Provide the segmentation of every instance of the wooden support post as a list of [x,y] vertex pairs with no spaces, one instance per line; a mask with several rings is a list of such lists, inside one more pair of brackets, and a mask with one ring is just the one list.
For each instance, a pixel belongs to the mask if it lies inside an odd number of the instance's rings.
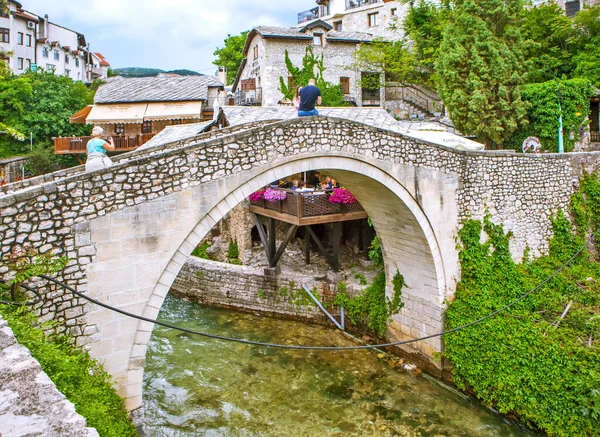
[[341,223],[334,223],[333,226],[332,247],[333,257],[335,265],[339,267],[339,260],[341,240],[341,231],[340,227],[344,224],[340,222]]
[[[305,259],[305,264],[308,265],[310,264],[310,236],[308,232],[308,230],[306,230],[305,235],[304,247]],[[306,228],[310,227],[311,226],[306,226]]]
[[258,215],[256,214],[252,214],[254,215],[257,229],[266,254],[267,260],[269,261],[269,265],[271,265],[271,262],[272,256],[270,252],[270,248],[265,230],[261,221]]
[[283,254],[285,249],[295,234],[296,230],[297,230],[298,226],[294,225],[290,225],[290,226],[286,235],[283,241],[277,250],[273,259],[273,266],[275,266]]
[[274,257],[276,252],[276,222],[274,218],[269,217],[268,241],[269,247],[269,254],[270,252],[269,263],[270,267],[275,267]]
[[311,237],[315,242],[319,250],[325,257],[328,263],[335,273],[339,270],[339,266],[336,261],[327,251],[310,226],[307,226],[306,228]]
[[362,221],[359,222],[358,237],[358,246],[359,252],[361,252],[365,250],[363,230],[363,225]]

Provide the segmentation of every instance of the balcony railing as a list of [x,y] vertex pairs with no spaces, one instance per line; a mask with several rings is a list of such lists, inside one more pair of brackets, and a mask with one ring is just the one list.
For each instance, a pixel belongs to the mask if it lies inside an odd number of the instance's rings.
[[[298,225],[322,223],[360,219],[368,216],[359,202],[348,204],[333,203],[329,201],[332,190],[319,191],[301,192],[278,188],[278,190],[286,192],[287,195],[285,199],[272,202],[264,199],[254,201],[250,200],[251,211],[257,213],[268,216],[273,216],[281,220],[298,224]],[[284,216],[290,216],[288,219]]]
[[382,0],[346,0],[346,10],[348,10],[358,8],[363,6],[375,4],[380,3],[382,3]]
[[[86,148],[87,142],[92,138],[89,136],[84,136],[80,137],[68,137],[54,138],[54,154],[71,154],[86,153]],[[155,134],[139,134],[141,135],[123,136],[112,136],[115,147],[115,152],[125,152],[134,150],[149,141]]]
[[238,90],[235,94],[235,105],[240,106],[262,106],[262,88],[257,88],[253,90]]
[[298,13],[298,24],[302,24],[316,19],[319,18],[319,7],[316,7],[311,9]]

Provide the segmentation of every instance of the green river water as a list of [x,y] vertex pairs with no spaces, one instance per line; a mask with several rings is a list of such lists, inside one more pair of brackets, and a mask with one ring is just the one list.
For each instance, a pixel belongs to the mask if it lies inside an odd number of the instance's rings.
[[[315,437],[370,436],[450,437],[459,436],[535,436],[485,409],[472,400],[446,388],[431,378],[412,375],[391,365],[375,351],[331,352],[292,351],[229,343],[186,334],[166,328],[156,327],[148,350],[144,378],[144,406],[149,436]],[[163,305],[160,320],[211,333],[266,342],[309,345],[348,345],[353,344],[339,332],[319,326],[206,307],[170,295]]]

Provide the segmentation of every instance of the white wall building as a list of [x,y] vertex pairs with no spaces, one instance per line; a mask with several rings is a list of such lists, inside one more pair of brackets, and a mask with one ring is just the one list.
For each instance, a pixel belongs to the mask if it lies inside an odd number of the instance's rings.
[[[41,68],[47,71],[52,71],[59,75],[65,75],[76,81],[90,81],[96,78],[106,78],[109,64],[102,55],[97,56],[88,53],[86,41],[84,35],[49,21],[48,15],[41,17],[31,12],[24,10],[20,2],[13,0],[7,0],[8,8],[0,11],[0,52],[13,52],[7,59],[9,66],[16,74],[20,74],[32,68]],[[96,62],[97,70],[92,68]]]
[[88,81],[88,67],[85,37],[81,34],[51,22],[50,22],[47,15],[40,21],[38,34],[37,57],[37,61],[38,67],[42,68],[46,71],[54,71],[55,74],[67,76],[77,81]]
[[36,31],[39,20],[37,16],[28,13],[21,8],[21,4],[12,0],[8,0],[8,8],[0,9],[0,50],[3,52],[11,52],[14,54],[7,58],[9,67],[17,74],[23,73],[35,63],[36,37]]

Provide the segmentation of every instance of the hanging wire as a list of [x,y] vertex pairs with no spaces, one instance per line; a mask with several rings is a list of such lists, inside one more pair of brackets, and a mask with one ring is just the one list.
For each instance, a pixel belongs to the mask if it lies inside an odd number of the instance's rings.
[[[289,345],[254,341],[212,334],[178,326],[135,314],[116,308],[92,298],[57,280],[46,275],[39,275],[40,278],[47,280],[94,304],[120,314],[142,321],[190,334],[218,340],[265,347],[298,350],[327,351],[346,351],[367,349],[384,348],[405,345],[439,337],[456,332],[481,323],[514,306],[544,286],[569,265],[600,232],[600,228],[577,250],[573,256],[558,268],[542,282],[521,296],[493,312],[466,324],[447,330],[426,336],[414,339],[371,345],[341,346],[317,346]],[[38,296],[40,295],[30,287],[21,285],[25,289],[33,292]],[[0,301],[0,303],[15,304],[10,302]]]

